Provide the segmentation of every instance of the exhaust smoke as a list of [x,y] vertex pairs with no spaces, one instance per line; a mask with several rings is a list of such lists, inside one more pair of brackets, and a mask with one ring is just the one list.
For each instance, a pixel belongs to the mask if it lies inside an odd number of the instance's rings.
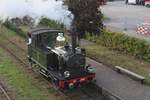
[[[0,0],[0,19],[4,21],[4,19],[5,21],[8,17],[9,19],[19,17],[17,18],[22,18],[27,15],[30,16],[36,20],[36,22],[42,17],[46,17],[50,19],[59,21],[63,23],[68,26],[70,26],[71,21],[72,14],[68,11],[66,7],[63,6],[63,1],[51,0]],[[71,16],[70,18],[67,16]]]

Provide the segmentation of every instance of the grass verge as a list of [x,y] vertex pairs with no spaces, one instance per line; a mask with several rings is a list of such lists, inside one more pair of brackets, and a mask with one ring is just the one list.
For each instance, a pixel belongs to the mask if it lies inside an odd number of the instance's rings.
[[89,57],[94,59],[107,65],[111,66],[115,66],[117,65],[125,68],[141,75],[145,76],[146,78],[146,83],[150,84],[150,62],[145,62],[147,61],[137,59],[132,56],[128,55],[122,54],[116,51],[108,49],[109,48],[93,43],[89,42],[85,40],[85,41],[83,40],[81,44],[82,44],[81,46],[85,48],[87,50],[87,54]]
[[21,26],[18,27],[25,33],[26,36],[27,32],[29,32],[30,28],[28,26],[23,25]]
[[[9,86],[13,88],[16,92],[17,97],[14,97],[14,100],[56,100],[63,99],[63,97],[59,96],[60,97],[56,96],[56,90],[55,92],[53,88],[47,88],[46,86],[42,86],[42,84],[38,82],[38,80],[34,78],[35,75],[31,73],[28,73],[26,69],[24,68],[14,60],[1,48],[0,49],[0,78],[4,79],[5,83]],[[8,28],[2,27],[1,26],[0,32],[6,36],[10,38],[12,38],[16,37],[17,40],[17,35],[13,31],[6,29]],[[1,37],[0,40],[1,41],[5,40]]]
[[18,97],[19,99],[17,100],[56,100],[56,97],[53,95],[48,94],[43,91],[39,88],[38,89],[37,83],[36,85],[33,81],[34,79],[24,71],[20,65],[14,63],[4,50],[0,48],[0,76],[6,79],[6,82],[15,89],[19,97]]

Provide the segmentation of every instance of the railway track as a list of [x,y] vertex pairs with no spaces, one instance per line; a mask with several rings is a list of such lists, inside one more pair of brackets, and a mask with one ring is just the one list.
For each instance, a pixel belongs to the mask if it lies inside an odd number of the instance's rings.
[[[36,79],[40,82],[41,86],[43,86],[48,89],[52,88],[56,90],[54,91],[57,91],[57,95],[63,95],[65,98],[65,100],[103,100],[103,98],[97,91],[96,93],[96,88],[94,88],[88,85],[84,87],[85,86],[82,86],[79,88],[72,90],[64,90],[60,91],[59,89],[53,87],[56,87],[52,85],[49,81],[50,80],[48,80],[41,75],[40,76],[39,69],[40,68],[33,66],[35,67],[31,67],[29,64],[27,58],[26,60],[26,56],[27,52],[26,49],[22,48],[13,41],[8,38],[2,34],[0,32],[1,37],[3,37],[3,43],[1,40],[0,45],[3,49],[4,49],[12,56],[18,61],[19,61],[19,63],[27,69],[29,73],[33,73]],[[6,44],[8,45],[5,45]]]
[[0,83],[0,100],[2,97],[2,100],[12,100],[8,93],[7,92],[7,91],[3,85],[4,84]]

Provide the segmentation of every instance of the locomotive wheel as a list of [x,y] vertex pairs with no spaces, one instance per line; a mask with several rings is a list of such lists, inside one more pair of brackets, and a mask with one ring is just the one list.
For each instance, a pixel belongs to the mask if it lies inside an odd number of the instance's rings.
[[68,88],[70,89],[74,89],[75,87],[75,85],[73,84],[68,84]]
[[31,60],[32,59],[28,57],[27,59],[28,59],[30,67],[33,68],[34,67],[36,63]]
[[39,65],[37,64],[33,64],[32,67],[35,68],[39,68]]
[[56,79],[52,79],[52,84],[58,88],[58,84],[60,82]]
[[36,64],[32,61],[30,61],[30,66],[32,69],[35,65]]
[[30,64],[31,68],[38,68],[40,66],[36,64],[37,63],[31,62]]

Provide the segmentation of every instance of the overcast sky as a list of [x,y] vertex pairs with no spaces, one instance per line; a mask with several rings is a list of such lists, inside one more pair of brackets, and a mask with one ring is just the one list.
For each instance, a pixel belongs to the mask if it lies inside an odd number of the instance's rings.
[[0,0],[0,18],[2,19],[6,19],[8,16],[9,18],[16,17],[22,17],[26,15],[29,15],[35,18],[40,18],[38,17],[44,16],[49,17],[51,19],[57,20],[68,24],[70,20],[69,20],[68,16],[70,13],[69,11],[65,10],[66,9],[62,6],[62,2],[60,1],[56,2],[55,0]]

